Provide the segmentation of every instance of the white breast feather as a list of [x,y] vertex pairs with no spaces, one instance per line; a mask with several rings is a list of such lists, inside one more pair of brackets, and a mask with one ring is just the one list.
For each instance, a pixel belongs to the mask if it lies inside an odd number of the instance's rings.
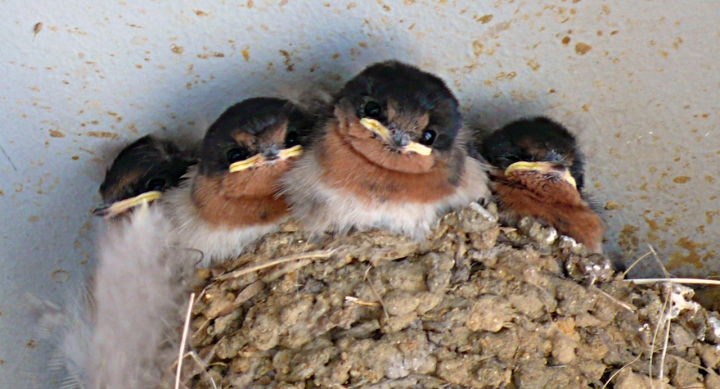
[[313,232],[328,231],[343,233],[354,227],[361,231],[373,228],[382,228],[397,233],[404,234],[418,240],[424,239],[443,214],[461,208],[490,194],[487,184],[487,175],[480,162],[470,157],[466,157],[465,168],[460,184],[454,193],[436,202],[422,204],[418,203],[376,202],[368,205],[353,194],[330,188],[321,181],[322,169],[314,152],[310,150],[283,179],[283,194],[287,196],[293,217]]

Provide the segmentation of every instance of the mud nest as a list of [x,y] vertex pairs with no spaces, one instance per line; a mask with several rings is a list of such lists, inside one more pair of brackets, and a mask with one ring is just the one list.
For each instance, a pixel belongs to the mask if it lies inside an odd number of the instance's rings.
[[[532,220],[523,218],[516,227],[499,226],[496,206],[472,204],[467,209],[447,215],[424,244],[380,231],[308,238],[291,222],[261,241],[253,252],[215,269],[197,271],[197,297],[193,307],[188,342],[196,357],[183,359],[183,383],[190,388],[618,388],[676,387],[681,388],[720,388],[720,380],[715,371],[720,362],[720,317],[691,301],[692,289],[668,283],[640,287],[613,273],[610,261],[602,255],[586,255],[585,248]],[[281,263],[258,270],[254,266],[279,259]]]

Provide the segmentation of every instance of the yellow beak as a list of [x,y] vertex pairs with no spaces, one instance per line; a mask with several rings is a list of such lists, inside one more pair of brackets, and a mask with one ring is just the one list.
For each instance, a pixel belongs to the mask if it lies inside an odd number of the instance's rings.
[[[383,124],[376,120],[367,118],[363,118],[359,121],[364,127],[381,137],[386,143],[390,143],[392,140],[390,131]],[[407,152],[413,152],[424,156],[428,156],[432,153],[432,149],[416,142],[408,142],[410,143],[400,151]]]
[[415,142],[410,142],[408,145],[403,148],[403,151],[412,152],[425,156],[429,156],[432,152],[432,149],[419,143]]
[[279,154],[280,159],[286,159],[294,157],[300,156],[303,154],[303,150],[302,146],[298,145],[293,147],[281,150]]
[[558,170],[554,164],[547,162],[526,162],[522,161],[511,164],[505,171],[506,176],[515,171],[529,171],[527,170],[537,171],[543,173],[555,172],[559,174],[562,179],[569,183],[575,188],[578,188],[575,180],[570,173],[568,169],[564,169]]
[[248,169],[252,167],[255,167],[263,163],[265,159],[262,155],[258,154],[245,160],[236,162],[230,165],[229,169],[230,173],[234,173]]
[[382,140],[389,143],[391,140],[391,134],[389,130],[382,124],[378,121],[373,119],[365,118],[361,118],[360,122],[365,128],[371,131],[380,136]]
[[96,208],[93,213],[98,216],[102,216],[106,218],[110,218],[122,213],[129,209],[144,203],[149,203],[161,197],[163,192],[155,191],[149,191],[128,199],[116,202],[110,205]]
[[[230,165],[229,169],[230,173],[233,173],[264,165],[268,160],[261,154],[257,154],[245,160],[236,162]],[[298,145],[296,146],[281,150],[277,153],[280,160],[285,160],[294,157],[301,156],[303,152],[302,146]]]

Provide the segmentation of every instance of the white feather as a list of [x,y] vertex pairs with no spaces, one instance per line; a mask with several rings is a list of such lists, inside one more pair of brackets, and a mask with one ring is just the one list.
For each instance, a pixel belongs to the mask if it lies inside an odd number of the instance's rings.
[[480,162],[470,157],[466,157],[465,168],[460,184],[454,193],[434,203],[386,202],[375,201],[369,204],[351,193],[338,191],[329,187],[322,182],[322,168],[317,161],[316,151],[312,150],[303,156],[283,179],[283,194],[288,198],[293,216],[313,232],[331,231],[344,233],[353,227],[361,231],[373,228],[381,228],[396,233],[404,234],[414,239],[423,240],[443,214],[467,206],[472,202],[491,196],[487,184],[487,175]]
[[196,250],[202,253],[203,259],[199,266],[208,267],[225,260],[234,259],[241,254],[253,243],[266,234],[277,231],[282,221],[269,224],[250,227],[231,227],[212,224],[201,217],[191,198],[192,183],[197,172],[197,167],[192,167],[186,176],[188,178],[177,188],[172,189],[165,193],[162,198],[174,226],[173,234],[174,240],[179,247]]
[[68,375],[61,383],[62,388],[107,389],[132,388],[136,389],[157,388],[177,356],[183,307],[187,300],[185,283],[198,255],[169,247],[168,242],[171,226],[159,207],[143,205],[134,211],[130,218],[111,224],[99,248],[99,261],[93,280],[88,282],[90,291],[78,290],[65,302],[61,312],[49,310],[46,316],[56,328],[53,335],[57,342],[58,352],[52,364],[63,366]]

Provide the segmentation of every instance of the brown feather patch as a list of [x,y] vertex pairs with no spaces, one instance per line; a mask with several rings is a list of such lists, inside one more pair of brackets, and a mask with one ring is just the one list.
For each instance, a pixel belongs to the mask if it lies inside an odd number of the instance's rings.
[[414,154],[406,154],[389,150],[382,140],[376,137],[374,133],[362,126],[356,118],[346,114],[342,108],[338,107],[335,112],[337,119],[328,123],[329,127],[326,139],[339,136],[339,141],[347,144],[366,159],[382,168],[403,173],[426,173],[437,167],[435,155],[425,156]]
[[318,161],[323,169],[323,181],[332,187],[353,194],[369,203],[373,200],[379,201],[431,203],[454,193],[457,188],[448,179],[451,174],[447,165],[432,156],[406,155],[386,151],[381,141],[372,137],[372,133],[357,123],[345,125],[334,120],[328,123],[328,128],[318,153]]
[[398,128],[402,128],[409,135],[418,137],[428,125],[430,120],[430,116],[428,112],[420,114],[416,112],[408,111],[401,108],[397,102],[393,100],[389,100],[387,106],[387,119],[388,123],[391,123]]
[[119,199],[124,192],[125,192],[126,188],[135,186],[139,182],[137,182],[144,173],[138,170],[134,170],[126,174],[122,175],[120,179],[116,184],[105,189],[105,193],[102,193],[103,201],[107,202],[111,199]]
[[274,223],[287,216],[288,210],[284,198],[275,196],[278,190],[279,177],[289,168],[289,161],[281,161],[271,166],[262,166],[258,168],[240,172],[232,173],[216,178],[210,178],[198,175],[193,187],[193,201],[198,209],[201,218],[213,224],[239,227],[260,225]]
[[271,196],[278,192],[279,186],[279,179],[290,167],[295,157],[287,160],[276,161],[271,164],[267,164],[234,173],[226,173],[222,178],[222,184],[220,188],[220,195],[227,198],[246,197],[258,197]]
[[282,146],[284,142],[287,130],[287,119],[271,128],[265,130],[258,134],[254,135],[240,129],[234,130],[232,136],[238,143],[252,150],[256,150],[260,146],[270,147],[274,145]]
[[592,211],[582,199],[578,191],[565,181],[552,179],[533,171],[513,172],[509,177],[500,172],[494,178],[493,191],[501,211],[515,213],[520,216],[532,216],[554,227],[559,233],[570,237],[583,244],[592,252],[602,252],[602,240],[606,227],[600,217]]

